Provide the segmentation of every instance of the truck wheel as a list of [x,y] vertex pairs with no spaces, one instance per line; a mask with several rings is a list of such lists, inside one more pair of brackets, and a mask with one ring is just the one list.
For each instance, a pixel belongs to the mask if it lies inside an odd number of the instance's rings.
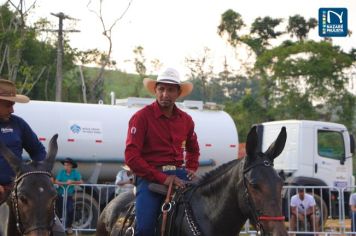
[[319,195],[315,194],[314,193],[314,197],[316,202],[316,207],[315,212],[316,210],[316,215],[318,216],[319,220],[319,225],[321,226],[325,225],[326,221],[328,217],[328,210],[327,206],[325,202]]
[[99,209],[100,211],[99,205],[95,198],[84,192],[79,192],[74,195],[74,214],[73,227],[76,229],[93,229],[95,230],[97,222],[99,215]]

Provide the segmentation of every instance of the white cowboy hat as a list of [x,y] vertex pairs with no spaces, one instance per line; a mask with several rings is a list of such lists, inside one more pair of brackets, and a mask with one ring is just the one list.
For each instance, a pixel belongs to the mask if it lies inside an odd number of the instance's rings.
[[131,171],[130,167],[125,164],[122,166],[123,169],[127,171]]
[[19,94],[16,93],[16,88],[15,84],[11,81],[2,79],[0,79],[0,100],[4,100],[21,103],[27,103],[31,100],[27,96]]
[[154,80],[149,78],[145,78],[143,81],[144,86],[151,94],[155,95],[155,91],[156,83],[161,83],[176,84],[180,86],[181,92],[180,96],[178,97],[184,97],[190,94],[193,89],[193,84],[189,82],[181,82],[180,77],[178,71],[172,68],[164,68],[158,75],[157,80]]

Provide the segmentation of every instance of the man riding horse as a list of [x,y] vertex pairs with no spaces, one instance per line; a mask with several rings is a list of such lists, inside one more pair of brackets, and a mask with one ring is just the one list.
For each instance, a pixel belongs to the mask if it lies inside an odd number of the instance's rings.
[[[25,95],[17,94],[15,84],[8,80],[0,79],[0,139],[21,161],[22,159],[23,148],[28,152],[32,160],[37,161],[43,161],[47,155],[44,147],[26,121],[19,117],[12,114],[14,111],[13,107],[15,102],[22,103],[27,103],[31,100]],[[13,182],[15,175],[13,170],[1,154],[0,157],[0,205],[5,202],[7,197],[12,189]],[[60,232],[65,232],[59,221],[56,221],[56,230]]]
[[[277,138],[264,153],[260,150],[261,140],[257,133],[257,129],[255,125],[250,131],[246,140],[246,158],[236,159],[222,165],[208,172],[181,191],[177,191],[172,200],[162,206],[164,211],[160,220],[161,226],[161,234],[157,231],[154,235],[179,236],[191,236],[195,235],[214,236],[238,236],[248,218],[257,231],[257,235],[269,236],[288,236],[284,222],[285,218],[282,214],[282,193],[283,181],[273,166],[273,161],[283,150],[287,136],[285,127],[282,128]],[[120,194],[109,203],[102,212],[98,220],[96,236],[123,236],[132,235],[135,216],[133,191]],[[165,211],[169,212],[166,227],[163,227]],[[168,205],[168,209],[163,208]]]
[[129,122],[125,154],[125,161],[137,177],[136,184],[137,188],[136,197],[136,210],[137,222],[135,235],[153,236],[155,231],[155,226],[156,220],[159,215],[159,210],[163,200],[163,196],[148,189],[148,183],[154,182],[166,185],[172,184],[180,188],[184,188],[186,180],[194,178],[194,174],[198,167],[199,148],[192,118],[185,112],[179,109],[175,104],[176,99],[186,96],[192,91],[193,85],[188,82],[181,82],[178,71],[172,68],[166,68],[160,72],[156,80],[145,78],[143,82],[145,87],[150,93],[155,95],[156,101],[140,110],[133,115]]

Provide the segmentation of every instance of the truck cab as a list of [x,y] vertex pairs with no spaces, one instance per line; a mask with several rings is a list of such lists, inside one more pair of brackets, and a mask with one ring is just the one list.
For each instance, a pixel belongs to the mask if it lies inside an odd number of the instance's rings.
[[[345,126],[341,124],[327,122],[304,120],[281,120],[283,121],[266,122],[258,125],[258,131],[262,141],[261,151],[265,151],[278,134],[281,127],[285,125],[287,132],[287,141],[284,149],[280,156],[274,160],[274,168],[281,174],[285,181],[285,186],[301,186],[316,187],[308,189],[313,192],[313,194],[320,207],[325,207],[324,214],[339,215],[337,210],[332,211],[333,207],[337,209],[338,206],[331,206],[338,197],[338,189],[349,187],[355,185],[355,181],[352,168],[352,157],[355,147],[354,139]],[[283,193],[285,203],[284,210],[289,209],[289,203],[290,197],[296,192],[291,188],[286,188]],[[326,185],[329,188],[319,188]],[[345,204],[347,208],[347,200]],[[288,211],[285,215],[288,216]]]

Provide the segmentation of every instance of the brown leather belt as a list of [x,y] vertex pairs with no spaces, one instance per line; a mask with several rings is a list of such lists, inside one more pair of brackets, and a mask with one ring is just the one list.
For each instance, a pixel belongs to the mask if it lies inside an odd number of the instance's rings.
[[178,167],[174,165],[163,165],[165,166],[161,166],[157,167],[158,170],[165,171],[173,171],[179,169],[183,169],[182,167]]

